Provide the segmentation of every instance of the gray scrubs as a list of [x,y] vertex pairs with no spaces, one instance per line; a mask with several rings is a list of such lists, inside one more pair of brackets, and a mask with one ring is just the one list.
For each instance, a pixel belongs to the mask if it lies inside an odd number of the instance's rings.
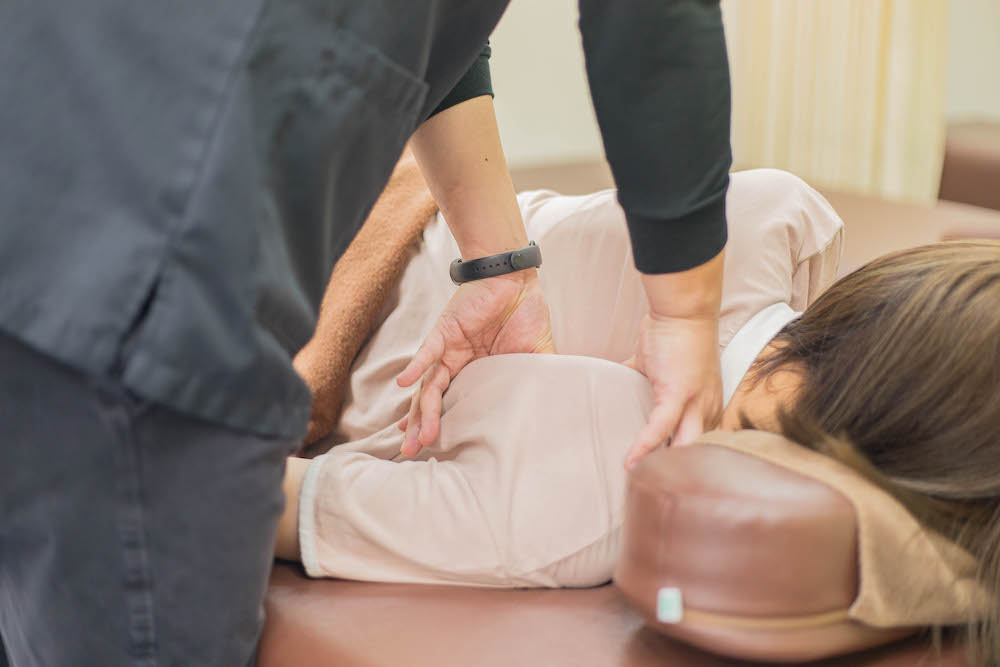
[[351,239],[386,180],[409,135],[451,89],[479,53],[504,3],[429,0],[341,2],[326,0],[232,0],[143,3],[109,0],[79,4],[41,0],[0,4],[0,316],[0,329],[61,361],[98,376],[114,376],[136,394],[186,413],[269,436],[299,437],[308,421],[309,395],[288,359],[312,334],[317,307],[334,260]]
[[[7,0],[0,3],[0,633],[14,665],[242,665],[250,660],[280,497],[281,461],[306,429],[309,393],[292,368],[291,355],[309,338],[328,274],[379,193],[409,135],[442,101],[471,66],[507,0],[88,0]],[[717,254],[726,241],[725,200],[730,160],[728,72],[719,4],[702,0],[580,0],[580,25],[595,106],[641,271],[653,273],[691,269]]]
[[335,259],[351,239],[415,127],[439,105],[480,52],[505,3],[417,0],[364,2],[228,0],[169,2],[0,2],[0,590],[0,633],[13,665],[243,665],[251,662],[261,622],[260,607],[282,504],[281,481],[284,460],[304,433],[311,397],[289,360],[312,333],[319,300]]

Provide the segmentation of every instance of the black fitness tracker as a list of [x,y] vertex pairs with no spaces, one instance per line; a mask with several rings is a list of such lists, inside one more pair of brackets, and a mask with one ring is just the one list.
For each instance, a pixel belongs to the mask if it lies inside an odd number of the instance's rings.
[[527,269],[540,267],[542,263],[540,248],[532,240],[528,247],[487,257],[465,261],[457,259],[450,264],[450,276],[455,285],[480,279],[494,277]]

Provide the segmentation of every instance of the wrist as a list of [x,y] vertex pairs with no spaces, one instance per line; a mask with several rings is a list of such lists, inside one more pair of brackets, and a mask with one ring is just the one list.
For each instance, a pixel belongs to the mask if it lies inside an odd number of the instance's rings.
[[513,188],[485,188],[469,186],[448,196],[448,202],[441,205],[442,214],[457,243],[463,260],[472,260],[526,247],[529,241]]
[[698,298],[688,295],[688,297],[671,301],[659,302],[649,301],[649,317],[655,321],[665,321],[682,319],[687,320],[718,320],[720,313],[720,303],[718,299],[708,298]]
[[461,261],[468,261],[480,259],[507,252],[518,250],[528,246],[528,241],[526,239],[522,241],[498,241],[491,243],[480,242],[469,244],[459,244],[459,249]]
[[490,283],[496,281],[500,281],[504,280],[516,282],[523,285],[527,285],[539,281],[538,270],[535,268],[529,268],[498,276],[483,279],[475,282]]
[[724,251],[705,264],[686,271],[668,274],[642,274],[642,280],[649,303],[651,317],[655,320],[682,319],[692,320],[701,319],[718,320],[721,303]]
[[[512,251],[471,259],[456,258],[449,267],[449,273],[453,282],[457,284],[476,282],[492,278],[511,276],[516,276],[521,273],[541,266],[542,260],[540,249],[533,241],[529,245]],[[518,280],[525,281],[525,276],[518,276]]]
[[478,220],[478,224],[464,224],[461,218],[452,221],[446,218],[458,245],[462,261],[473,260],[524,248],[530,244],[522,221],[519,215],[513,219]]

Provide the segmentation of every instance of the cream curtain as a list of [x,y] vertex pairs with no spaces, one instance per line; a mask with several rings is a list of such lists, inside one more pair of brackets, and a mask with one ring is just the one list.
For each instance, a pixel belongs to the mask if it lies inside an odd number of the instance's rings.
[[736,168],[769,166],[785,169],[816,185],[919,202],[936,200],[943,154],[945,77],[947,41],[947,0],[723,0],[733,82],[733,149]]

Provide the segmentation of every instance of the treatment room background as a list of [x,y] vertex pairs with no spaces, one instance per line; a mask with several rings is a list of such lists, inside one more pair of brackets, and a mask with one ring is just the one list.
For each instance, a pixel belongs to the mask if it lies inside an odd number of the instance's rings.
[[[735,169],[774,167],[791,171],[817,187],[924,204],[937,200],[946,130],[976,121],[1000,122],[1000,79],[994,67],[1000,60],[1000,3],[995,0],[841,0],[835,3],[812,0],[723,0],[734,92],[733,144]],[[513,2],[491,39],[496,50],[492,61],[497,114],[507,156],[519,186],[545,185],[582,192],[610,183],[584,72],[583,55],[575,22],[577,0],[549,0],[542,2]]]

